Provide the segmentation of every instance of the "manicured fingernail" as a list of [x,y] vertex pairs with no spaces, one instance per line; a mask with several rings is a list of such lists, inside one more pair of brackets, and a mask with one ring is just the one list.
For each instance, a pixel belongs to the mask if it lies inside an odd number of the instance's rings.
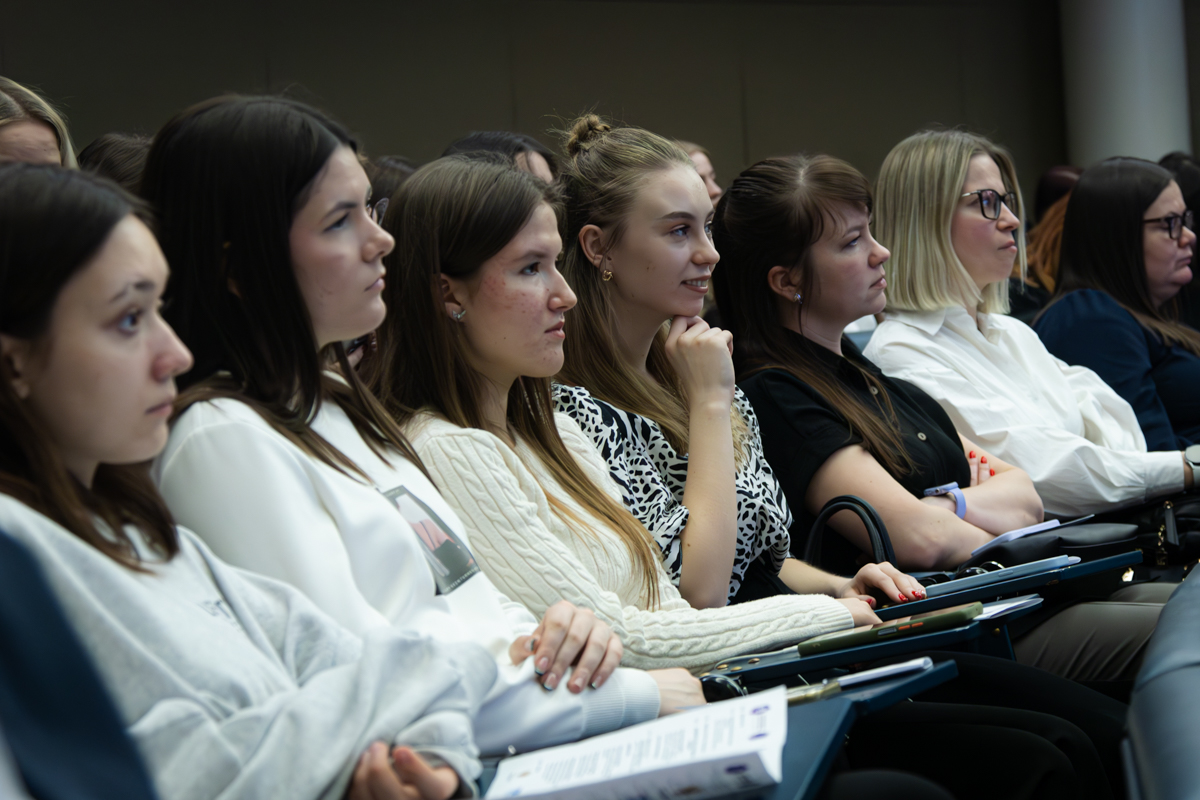
[[976,455],[975,451],[971,451],[969,454],[969,458],[974,458],[977,456]]
[[528,652],[532,653],[536,651],[538,639],[532,638],[527,641],[526,647]]
[[989,470],[990,472],[990,476],[994,476],[995,475],[995,471],[994,468],[990,468]]
[[598,689],[599,685],[597,681],[593,680],[594,681],[590,682],[589,687],[594,690]]
[[871,606],[875,606],[876,602],[873,598],[869,598],[865,601]]
[[986,464],[987,462],[986,456],[982,456],[980,460],[981,464]]
[[575,678],[570,683],[570,687],[572,691],[579,692],[583,690],[585,684],[582,678]]
[[546,677],[542,684],[543,689],[548,692],[553,691],[556,687],[558,678],[552,673]]
[[913,593],[916,598],[922,599],[926,596],[924,592],[918,590]]
[[535,673],[540,676],[544,675],[549,666],[549,661],[548,657],[543,657],[535,664]]

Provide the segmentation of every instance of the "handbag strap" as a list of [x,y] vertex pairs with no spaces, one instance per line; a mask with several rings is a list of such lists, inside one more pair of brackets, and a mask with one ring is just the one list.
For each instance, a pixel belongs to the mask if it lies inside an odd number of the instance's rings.
[[852,495],[844,495],[833,498],[824,506],[811,527],[805,550],[804,560],[811,565],[819,567],[823,539],[826,533],[828,520],[835,514],[845,510],[853,511],[862,522],[870,539],[872,551],[872,562],[877,563],[886,561],[894,564],[896,559],[886,527],[876,511],[867,501]]

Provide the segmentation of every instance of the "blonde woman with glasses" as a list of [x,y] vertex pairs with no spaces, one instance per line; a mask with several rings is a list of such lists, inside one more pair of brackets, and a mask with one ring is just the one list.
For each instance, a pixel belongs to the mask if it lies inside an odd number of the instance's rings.
[[876,236],[893,254],[885,267],[888,286],[886,316],[863,353],[889,376],[911,382],[936,399],[964,437],[1030,474],[1049,514],[1069,515],[1110,510],[1194,486],[1193,468],[1179,451],[1149,452],[1133,409],[1091,370],[1067,365],[1051,355],[1031,328],[1008,315],[1007,281],[1016,264],[1024,275],[1023,205],[1011,155],[984,137],[959,130],[920,132],[899,143],[886,158],[878,180],[875,219]]

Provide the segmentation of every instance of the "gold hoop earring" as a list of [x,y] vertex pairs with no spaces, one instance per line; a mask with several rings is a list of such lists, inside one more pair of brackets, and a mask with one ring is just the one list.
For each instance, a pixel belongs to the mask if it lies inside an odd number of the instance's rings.
[[610,281],[613,277],[613,271],[605,269],[601,273],[601,277],[602,281],[606,282]]

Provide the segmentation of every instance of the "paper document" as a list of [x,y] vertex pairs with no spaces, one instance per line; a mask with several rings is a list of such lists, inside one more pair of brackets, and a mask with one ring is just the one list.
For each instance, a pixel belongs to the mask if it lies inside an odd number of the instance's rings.
[[787,692],[783,685],[757,694],[723,701],[581,741],[503,759],[485,798],[571,798],[575,800],[621,800],[625,798],[684,798],[696,800],[778,784],[782,777],[782,750],[787,734]]
[[996,545],[1032,534],[1050,530],[1060,526],[1061,522],[1057,519],[1052,519],[1034,525],[1009,531],[999,535],[973,551],[972,556],[977,555]]

